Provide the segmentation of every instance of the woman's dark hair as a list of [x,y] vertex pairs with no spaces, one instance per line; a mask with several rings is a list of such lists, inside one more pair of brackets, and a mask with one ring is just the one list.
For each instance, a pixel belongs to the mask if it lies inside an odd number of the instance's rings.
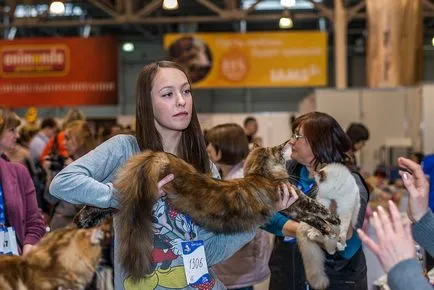
[[217,152],[221,151],[221,159],[219,163],[230,165],[235,165],[245,159],[249,153],[249,147],[247,137],[244,132],[243,128],[236,124],[232,123],[218,125],[206,131],[206,142],[212,144]]
[[350,166],[351,162],[347,154],[351,149],[351,141],[337,121],[328,114],[320,112],[311,112],[296,118],[292,124],[292,132],[299,132],[302,127],[303,129],[303,135],[310,146],[314,156],[313,165],[315,169],[322,164],[327,164],[337,162]]
[[[185,69],[177,63],[169,61],[158,61],[147,65],[143,68],[138,77],[136,91],[136,135],[139,148],[142,150],[163,151],[163,146],[161,136],[155,126],[154,117],[151,94],[154,79],[160,68],[172,68],[180,70],[185,74],[190,84],[191,82]],[[183,131],[180,143],[178,146],[178,155],[186,161],[191,164],[199,171],[205,173],[210,172],[210,164],[207,153],[204,139],[198,119],[195,107],[193,102],[191,121],[187,128]]]
[[365,141],[369,140],[370,135],[368,130],[366,126],[360,123],[351,123],[347,129],[346,134],[347,132],[347,134],[351,140],[353,145],[356,144],[361,141]]

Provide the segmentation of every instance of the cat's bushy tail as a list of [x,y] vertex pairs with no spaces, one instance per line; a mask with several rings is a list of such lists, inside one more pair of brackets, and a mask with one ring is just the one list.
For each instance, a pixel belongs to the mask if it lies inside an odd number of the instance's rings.
[[159,180],[160,171],[166,167],[168,160],[150,151],[147,151],[130,159],[118,173],[115,183],[115,187],[118,191],[119,203],[119,208],[118,217],[120,222],[118,228],[120,262],[124,271],[134,279],[138,280],[151,272],[153,240],[152,209],[158,195],[158,191],[157,184]]

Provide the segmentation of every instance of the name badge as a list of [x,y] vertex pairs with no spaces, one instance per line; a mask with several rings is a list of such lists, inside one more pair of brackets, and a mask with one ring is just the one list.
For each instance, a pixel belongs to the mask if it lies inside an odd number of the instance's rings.
[[0,227],[0,255],[19,255],[17,242],[15,230],[11,227]]
[[210,282],[212,278],[208,272],[208,268],[205,255],[204,246],[204,242],[201,240],[195,241],[181,242],[184,266],[187,283],[192,286],[198,286],[198,285]]

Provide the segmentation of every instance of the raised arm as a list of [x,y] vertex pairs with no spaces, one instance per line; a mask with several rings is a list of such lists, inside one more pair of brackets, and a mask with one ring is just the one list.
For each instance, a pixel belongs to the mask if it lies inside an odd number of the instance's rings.
[[133,136],[123,135],[117,135],[102,144],[84,156],[69,165],[56,175],[50,186],[50,193],[57,198],[61,199],[74,204],[83,204],[90,205],[102,208],[108,208],[110,207],[117,208],[118,204],[114,194],[115,190],[112,183],[117,171],[132,155],[136,154],[139,150],[136,140]]

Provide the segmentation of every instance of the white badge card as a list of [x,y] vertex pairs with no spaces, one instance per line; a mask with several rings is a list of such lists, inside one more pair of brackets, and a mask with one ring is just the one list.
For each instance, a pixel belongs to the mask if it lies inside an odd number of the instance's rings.
[[194,286],[210,282],[212,278],[208,272],[208,268],[205,255],[204,247],[204,243],[201,239],[197,241],[181,242],[183,257],[184,266],[187,282],[189,285]]
[[3,255],[4,253],[4,242],[5,232],[6,228],[5,228],[1,226],[0,227],[0,255]]
[[17,241],[15,231],[12,227],[7,227],[9,228],[4,228],[3,232],[4,236],[3,245],[3,254],[10,255],[19,255]]

